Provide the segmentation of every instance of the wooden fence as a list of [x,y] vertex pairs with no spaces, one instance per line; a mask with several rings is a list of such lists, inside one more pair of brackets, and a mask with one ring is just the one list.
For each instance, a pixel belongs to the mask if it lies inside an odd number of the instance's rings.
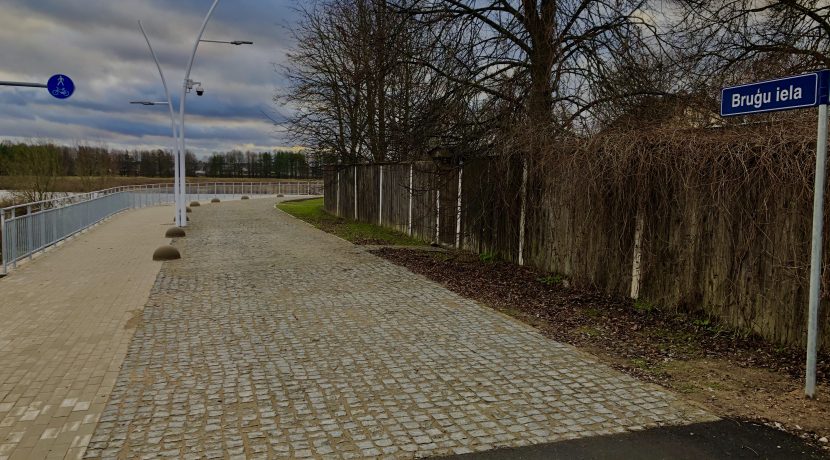
[[[784,189],[773,203],[765,203],[766,214],[751,221],[735,211],[756,206],[752,188],[726,207],[713,207],[690,188],[657,211],[609,205],[583,187],[578,174],[562,174],[538,184],[528,180],[521,163],[478,159],[459,166],[441,166],[431,162],[339,166],[326,168],[324,178],[326,210],[339,216],[393,228],[423,240],[482,253],[564,275],[577,284],[590,285],[616,295],[625,295],[657,306],[707,312],[740,329],[753,331],[768,339],[787,344],[803,344],[806,340],[807,282],[810,236],[809,209],[800,209]],[[826,307],[821,309],[821,343],[827,343],[830,320]],[[825,255],[830,252],[825,242]]]

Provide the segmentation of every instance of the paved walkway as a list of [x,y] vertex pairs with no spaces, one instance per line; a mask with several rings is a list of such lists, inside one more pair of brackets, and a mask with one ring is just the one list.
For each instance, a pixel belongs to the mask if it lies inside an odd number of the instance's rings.
[[153,288],[112,393],[85,454],[89,458],[309,458],[418,457],[486,450],[501,446],[519,446],[715,419],[655,385],[642,383],[598,363],[595,358],[566,345],[548,340],[531,328],[455,294],[446,289],[271,208],[270,199],[208,205],[194,209],[187,238],[177,241],[185,258],[165,263]]
[[111,392],[136,324],[135,317],[145,304],[161,264],[151,260],[152,250],[168,241],[162,237],[173,213],[170,207],[155,207],[121,214],[53,249],[0,280],[0,459],[81,458]]

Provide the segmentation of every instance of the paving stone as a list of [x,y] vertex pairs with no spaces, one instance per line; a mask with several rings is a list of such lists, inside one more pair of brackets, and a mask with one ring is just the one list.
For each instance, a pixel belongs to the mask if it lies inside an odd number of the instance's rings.
[[6,428],[25,434],[35,442],[24,447],[25,442],[5,443],[0,457],[33,458],[48,450],[49,458],[79,458],[89,443],[75,444],[69,436],[64,441],[58,432],[76,432],[98,420],[104,402],[112,389],[134,330],[140,322],[140,310],[145,303],[161,266],[149,257],[157,246],[170,242],[158,228],[168,220],[173,207],[153,207],[119,214],[24,263],[0,280],[0,319],[0,434]]
[[[410,458],[468,452],[619,432],[626,429],[715,420],[712,416],[653,385],[643,383],[598,363],[593,356],[546,338],[533,329],[457,295],[440,286],[273,209],[272,202],[254,200],[201,209],[188,229],[188,237],[177,242],[186,258],[163,264],[143,311],[143,326],[135,332],[104,412],[94,434],[102,442],[86,453],[91,459],[118,445],[118,453],[145,451],[151,439],[160,438],[181,450],[192,439],[223,439],[222,444],[204,447],[206,458],[217,454],[309,458],[316,456]],[[118,426],[144,435],[124,440]],[[135,418],[139,412],[153,417]]]

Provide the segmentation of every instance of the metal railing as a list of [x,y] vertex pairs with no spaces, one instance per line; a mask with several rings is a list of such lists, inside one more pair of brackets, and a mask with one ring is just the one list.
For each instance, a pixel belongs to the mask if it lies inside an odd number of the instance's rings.
[[[16,268],[18,262],[50,247],[92,226],[113,215],[126,210],[174,203],[173,184],[152,184],[119,187],[16,205],[0,209],[0,250],[2,254],[2,265],[0,275],[6,275],[10,267]],[[293,181],[289,182],[227,182],[193,183],[187,185],[185,201],[219,198],[227,200],[250,196],[277,195],[321,195],[323,191],[323,181]]]

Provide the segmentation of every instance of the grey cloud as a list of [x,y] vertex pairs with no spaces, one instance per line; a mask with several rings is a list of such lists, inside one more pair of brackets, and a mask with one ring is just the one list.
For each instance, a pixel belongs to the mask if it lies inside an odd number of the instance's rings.
[[[172,91],[177,100],[185,61],[210,0],[144,0],[6,0],[0,23],[0,61],[15,63],[0,69],[0,79],[42,81],[54,73],[67,73],[76,80],[77,93],[67,101],[56,101],[43,90],[0,88],[0,138],[43,137],[57,140],[76,141],[85,136],[119,145],[140,147],[151,143],[170,144],[163,139],[170,132],[168,112],[159,108],[129,106],[129,100],[164,98],[157,72],[135,21],[142,19],[161,60]],[[283,130],[272,127],[261,111],[273,111],[272,101],[275,85],[282,81],[274,74],[272,63],[281,61],[292,40],[283,25],[295,19],[292,0],[226,0],[220,3],[205,37],[221,39],[253,39],[255,47],[235,47],[203,43],[194,67],[193,78],[204,82],[208,91],[204,98],[188,97],[188,137],[193,139],[192,146],[206,152],[243,143],[262,145],[291,145]]]

